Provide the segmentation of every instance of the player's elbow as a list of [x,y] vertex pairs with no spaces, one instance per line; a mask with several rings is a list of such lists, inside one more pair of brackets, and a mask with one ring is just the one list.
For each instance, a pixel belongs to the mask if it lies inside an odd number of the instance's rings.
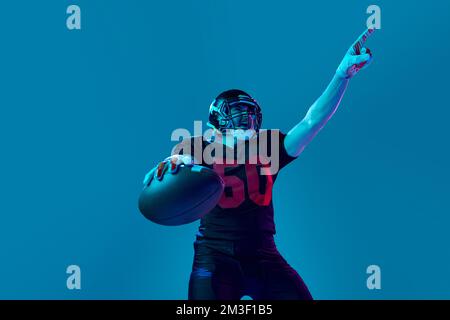
[[303,120],[303,125],[307,131],[314,131],[322,125],[323,121],[323,119],[319,114],[315,113],[309,113]]

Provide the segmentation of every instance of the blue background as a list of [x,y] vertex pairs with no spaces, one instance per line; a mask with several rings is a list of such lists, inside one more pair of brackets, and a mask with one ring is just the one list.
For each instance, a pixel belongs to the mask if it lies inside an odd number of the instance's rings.
[[[3,1],[0,7],[1,48],[0,53],[0,123],[1,145],[0,170],[0,298],[42,298],[69,299],[88,298],[186,299],[193,252],[192,242],[198,223],[172,228],[149,223],[136,209],[143,176],[156,162],[168,155],[173,145],[169,138],[173,129],[182,127],[193,130],[193,120],[206,120],[209,103],[223,89],[240,88],[251,92],[264,108],[264,127],[287,130],[297,123],[324,89],[348,47],[364,28],[370,2],[357,0],[304,2],[296,1],[226,0],[154,1],[59,0],[55,1]],[[316,299],[450,298],[449,202],[450,156],[447,124],[450,113],[448,98],[450,1],[375,1],[382,8],[382,28],[367,42],[375,57],[372,66],[353,79],[337,114],[300,157],[280,174],[274,193],[278,247],[287,260],[299,271]],[[66,27],[66,7],[74,2],[82,9],[82,31],[69,31]],[[82,269],[82,291],[66,289],[66,266],[77,263]],[[382,267],[382,290],[369,291],[366,286],[366,268],[373,263]]]

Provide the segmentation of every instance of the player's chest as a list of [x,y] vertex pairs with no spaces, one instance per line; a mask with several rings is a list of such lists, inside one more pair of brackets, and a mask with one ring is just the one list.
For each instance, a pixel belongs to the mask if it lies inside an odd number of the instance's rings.
[[255,164],[221,164],[215,163],[212,167],[219,175],[223,180],[225,184],[225,189],[221,199],[218,205],[225,209],[238,207],[245,201],[250,201],[256,205],[261,206],[266,206],[271,203],[272,195],[272,189],[274,181],[274,176],[268,174],[268,172],[263,165]]

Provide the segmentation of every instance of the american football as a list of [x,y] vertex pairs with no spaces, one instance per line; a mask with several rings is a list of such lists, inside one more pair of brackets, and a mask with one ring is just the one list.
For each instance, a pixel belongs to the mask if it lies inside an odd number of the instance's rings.
[[139,198],[139,210],[145,217],[153,222],[163,225],[170,226],[176,226],[190,223],[199,219],[215,207],[222,195],[224,188],[224,183],[220,176],[211,169],[200,165],[187,166],[181,165],[176,174],[165,173],[161,180],[153,179],[149,186],[145,187]]

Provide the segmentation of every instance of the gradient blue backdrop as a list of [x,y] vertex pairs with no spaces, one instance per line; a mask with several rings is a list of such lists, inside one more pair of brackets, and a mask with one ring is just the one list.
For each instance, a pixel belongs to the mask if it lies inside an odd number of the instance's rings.
[[[241,88],[253,94],[263,107],[265,127],[286,130],[295,125],[327,84],[347,48],[365,27],[366,7],[374,2],[357,0],[304,2],[296,1],[226,0],[159,1],[54,0],[48,1],[3,1],[0,7],[0,123],[1,145],[0,170],[0,298],[97,298],[186,299],[196,224],[169,228],[150,223],[141,216],[136,205],[144,173],[171,151],[171,130],[181,127],[193,128],[193,120],[206,120],[209,103],[216,94],[227,88]],[[354,78],[335,117],[298,159],[279,176],[274,195],[279,250],[306,281],[315,299],[450,298],[449,202],[450,156],[447,124],[450,113],[448,98],[450,1],[430,1],[375,1],[382,8],[382,28],[368,42],[376,57],[372,66]],[[68,31],[65,24],[67,5],[74,3],[82,8],[82,31]],[[366,287],[366,266],[377,263],[382,269],[382,291],[369,291]],[[66,290],[66,266],[76,264],[82,268],[82,291]]]

